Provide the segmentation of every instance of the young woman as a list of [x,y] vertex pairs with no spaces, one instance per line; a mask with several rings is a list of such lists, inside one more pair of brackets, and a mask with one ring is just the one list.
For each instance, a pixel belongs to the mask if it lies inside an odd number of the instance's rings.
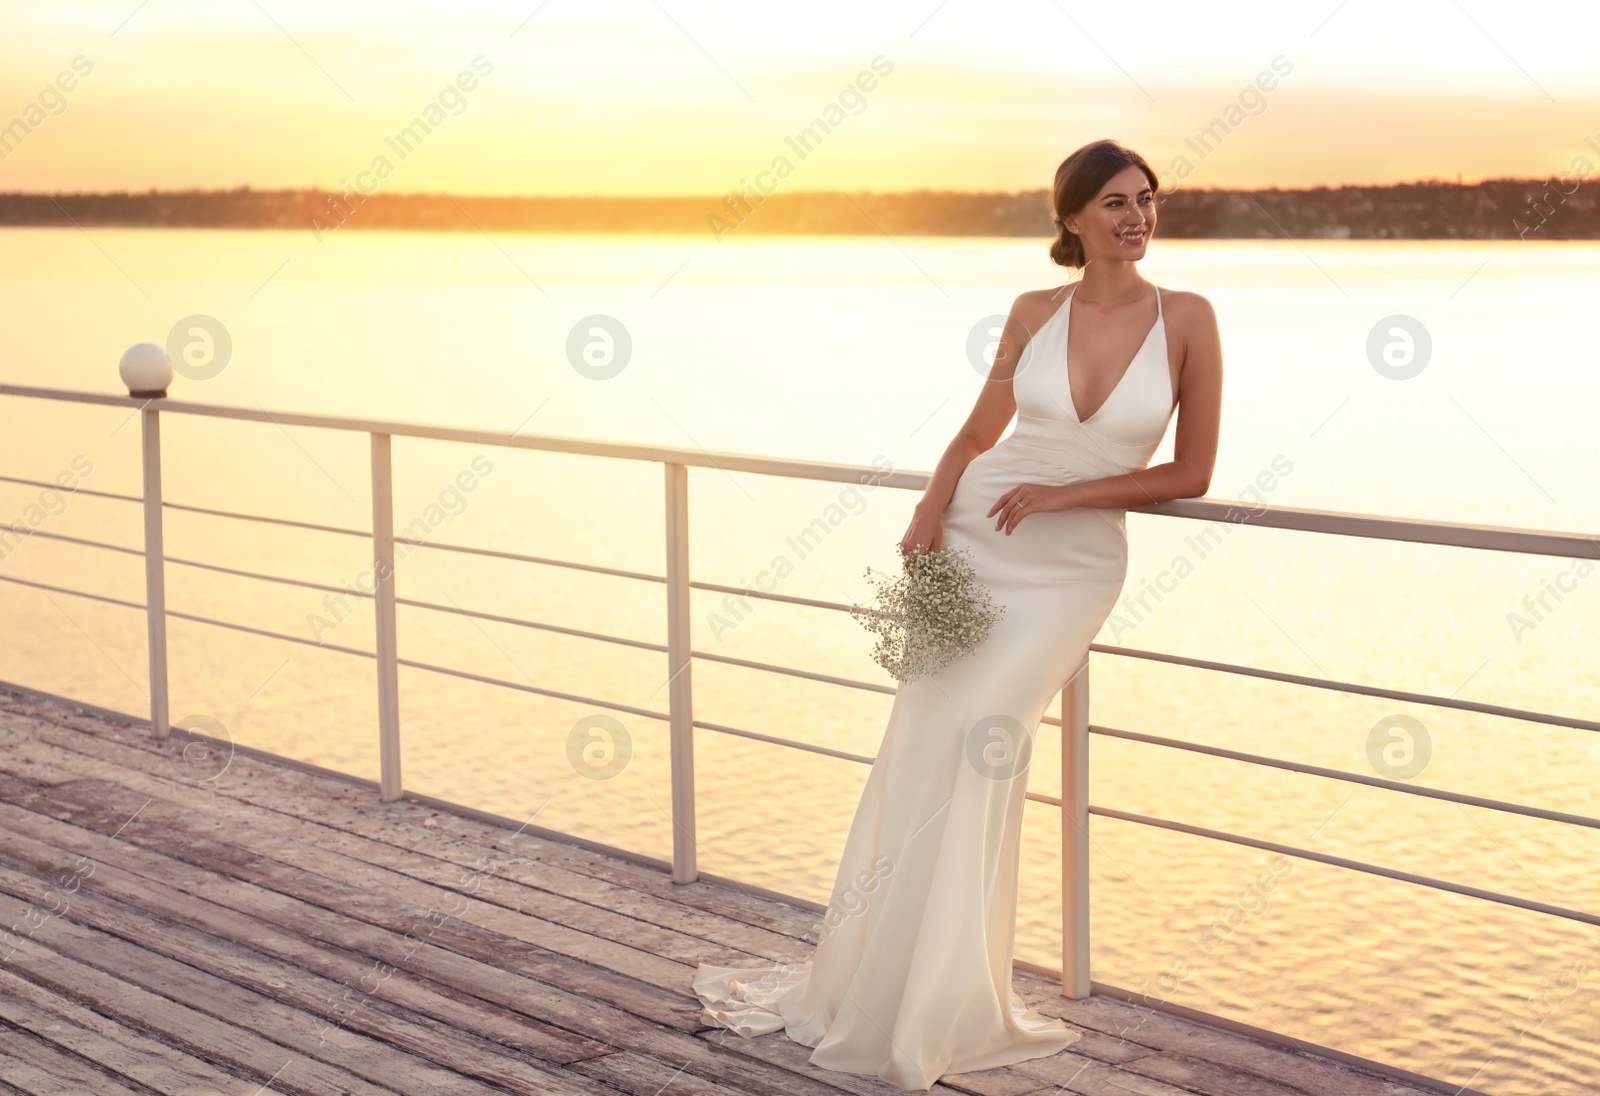
[[[1002,614],[981,646],[938,672],[900,685],[848,836],[818,946],[808,962],[745,968],[700,965],[693,982],[706,1022],[752,1036],[779,1030],[813,1049],[811,1065],[879,1077],[905,1090],[926,1091],[941,1075],[988,1069],[1055,1053],[1076,1039],[1064,1025],[1027,1009],[1011,987],[1021,825],[1032,736],[1047,706],[1085,662],[1089,645],[1120,595],[1128,566],[1124,511],[1208,490],[1219,432],[1222,362],[1215,314],[1205,297],[1156,287],[1136,270],[1155,228],[1157,179],[1142,156],[1106,139],[1075,150],[1057,169],[1051,197],[1058,233],[1050,257],[1083,276],[1063,287],[1022,293],[1010,310],[989,376],[973,410],[937,465],[900,546],[903,554],[962,545]],[[1172,461],[1147,468],[1176,408],[1181,406]]]

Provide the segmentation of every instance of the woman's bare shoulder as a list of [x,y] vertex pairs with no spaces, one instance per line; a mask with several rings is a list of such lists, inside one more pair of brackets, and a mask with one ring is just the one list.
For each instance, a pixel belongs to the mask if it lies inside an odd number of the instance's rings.
[[1161,293],[1165,313],[1177,324],[1185,329],[1196,330],[1214,329],[1216,325],[1215,311],[1209,299],[1197,292],[1162,288]]
[[1029,332],[1036,333],[1064,302],[1070,291],[1070,284],[1022,292],[1014,301],[1011,313]]
[[1048,310],[1052,310],[1063,302],[1070,293],[1074,283],[1069,283],[1023,292],[1017,298],[1017,303]]

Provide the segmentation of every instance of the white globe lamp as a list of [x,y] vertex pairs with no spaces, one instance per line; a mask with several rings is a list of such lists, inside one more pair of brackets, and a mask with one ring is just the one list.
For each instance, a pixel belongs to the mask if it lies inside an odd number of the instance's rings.
[[138,398],[164,398],[173,376],[173,369],[168,351],[159,344],[145,342],[130,346],[121,357],[119,371],[122,380],[129,390],[130,396]]

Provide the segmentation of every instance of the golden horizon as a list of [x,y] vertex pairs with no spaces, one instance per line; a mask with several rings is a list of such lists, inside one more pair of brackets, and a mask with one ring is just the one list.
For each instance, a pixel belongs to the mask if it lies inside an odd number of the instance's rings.
[[1166,0],[1142,6],[1136,16],[1009,4],[979,12],[956,5],[897,3],[866,11],[825,0],[801,29],[722,5],[671,1],[644,10],[606,0],[574,12],[496,0],[443,20],[422,10],[357,4],[339,8],[282,0],[224,10],[190,0],[159,7],[113,3],[20,16],[0,89],[0,191],[18,193],[343,189],[364,177],[384,193],[556,198],[675,198],[725,194],[786,162],[781,191],[1024,193],[1046,188],[1061,157],[1083,142],[1111,135],[1143,153],[1161,175],[1189,189],[1301,189],[1550,178],[1600,158],[1600,138],[1586,112],[1600,86],[1578,34],[1550,37],[1498,17],[1366,11],[1333,3],[1316,15],[1231,3],[1196,12]]

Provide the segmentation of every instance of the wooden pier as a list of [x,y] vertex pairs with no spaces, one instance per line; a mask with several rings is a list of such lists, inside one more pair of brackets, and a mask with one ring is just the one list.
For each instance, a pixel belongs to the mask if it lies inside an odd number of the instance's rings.
[[[0,1047],[0,1094],[431,1094],[465,1096],[512,1093],[677,1096],[760,1094],[891,1096],[902,1091],[875,1078],[808,1067],[808,1050],[778,1033],[750,1040],[704,1024],[689,981],[696,964],[806,959],[820,921],[815,914],[718,883],[675,884],[662,871],[560,841],[509,829],[406,799],[383,804],[373,789],[235,752],[219,777],[219,762],[178,731],[162,744],[143,728],[52,701],[0,690],[0,933]],[[1029,1003],[1082,1031],[1069,1051],[1007,1068],[946,1077],[931,1091],[989,1096],[1395,1096],[1432,1091],[1101,996],[1073,1002],[1049,979],[1018,971],[1014,985]]]

